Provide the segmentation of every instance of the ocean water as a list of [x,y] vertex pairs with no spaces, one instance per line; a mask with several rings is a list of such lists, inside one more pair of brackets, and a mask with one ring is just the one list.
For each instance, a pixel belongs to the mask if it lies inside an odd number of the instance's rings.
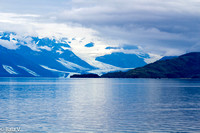
[[43,78],[0,78],[0,133],[7,130],[14,131],[18,129],[22,132],[33,132],[44,133],[48,132],[57,133],[62,132],[66,133],[71,132],[115,132],[116,133],[125,132],[200,132],[200,80],[188,79],[65,79]]

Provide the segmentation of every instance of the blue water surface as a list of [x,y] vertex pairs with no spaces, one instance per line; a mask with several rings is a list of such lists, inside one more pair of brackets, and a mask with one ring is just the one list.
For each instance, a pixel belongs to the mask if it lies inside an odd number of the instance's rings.
[[43,78],[0,78],[0,129],[20,127],[21,132],[39,132],[43,133],[50,132],[54,133],[65,132],[131,132],[200,132],[200,80],[188,79],[65,79]]

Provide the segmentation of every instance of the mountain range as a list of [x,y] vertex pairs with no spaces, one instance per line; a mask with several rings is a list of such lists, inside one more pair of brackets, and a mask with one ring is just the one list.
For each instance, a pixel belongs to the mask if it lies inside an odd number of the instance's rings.
[[[93,65],[91,62],[88,62],[81,57],[74,53],[72,48],[73,42],[77,38],[63,38],[57,39],[53,37],[51,38],[46,37],[28,36],[22,36],[17,34],[13,32],[0,32],[0,77],[68,77],[73,74],[86,74],[92,72],[97,72],[98,74],[102,74],[109,71],[126,70],[134,68],[143,66],[147,64],[146,59],[151,58],[147,53],[139,54],[134,53],[130,54],[125,53],[117,51],[113,51],[109,54],[106,54],[102,56],[96,56],[93,62],[101,64],[101,67]],[[88,42],[83,46],[89,49],[95,47],[95,42]],[[105,48],[107,50],[111,49]]]

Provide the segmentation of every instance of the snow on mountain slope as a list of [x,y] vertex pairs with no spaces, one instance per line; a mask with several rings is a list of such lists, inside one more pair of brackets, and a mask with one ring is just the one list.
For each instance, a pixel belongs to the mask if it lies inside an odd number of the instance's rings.
[[64,77],[69,78],[71,75],[76,74],[81,74],[79,73],[72,72],[62,71],[50,68],[46,66],[42,65],[39,65],[42,67],[47,70],[49,70],[53,72],[57,72],[61,74],[60,78],[61,77]]
[[6,65],[2,65],[5,70],[10,74],[12,74],[17,75],[18,73],[10,66]]
[[69,69],[73,70],[77,70],[78,69],[83,71],[90,70],[87,68],[85,68],[81,66],[71,62],[67,61],[62,58],[58,58],[60,59],[58,60],[57,61]]
[[47,67],[49,66],[39,65],[45,69],[56,72],[66,73],[70,73],[66,71],[62,71],[55,69]]
[[39,75],[35,72],[23,66],[19,66],[19,65],[17,66],[23,69],[32,75],[36,77],[37,77],[41,76]]

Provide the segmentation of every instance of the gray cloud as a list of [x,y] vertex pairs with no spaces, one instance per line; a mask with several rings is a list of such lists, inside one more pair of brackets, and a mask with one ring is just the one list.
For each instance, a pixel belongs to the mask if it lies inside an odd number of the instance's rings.
[[[199,22],[200,18],[200,9],[199,11],[200,2],[197,0],[193,0],[189,1],[185,0],[171,0],[167,1],[155,0],[142,0],[138,2],[137,0],[119,0],[97,1],[93,1],[73,0],[71,3],[73,8],[63,11],[58,14],[55,14],[55,19],[57,22],[61,22],[65,23],[70,21],[74,23],[78,23],[91,28],[91,27],[100,32],[103,37],[110,37],[114,39],[121,39],[133,45],[138,44],[150,51],[156,52],[160,54],[167,54],[172,52],[168,52],[169,49],[174,49],[171,51],[180,51],[183,53],[188,51],[194,45],[200,41],[199,37],[200,29],[196,28],[200,26]],[[160,47],[160,49],[155,49],[155,47]]]

